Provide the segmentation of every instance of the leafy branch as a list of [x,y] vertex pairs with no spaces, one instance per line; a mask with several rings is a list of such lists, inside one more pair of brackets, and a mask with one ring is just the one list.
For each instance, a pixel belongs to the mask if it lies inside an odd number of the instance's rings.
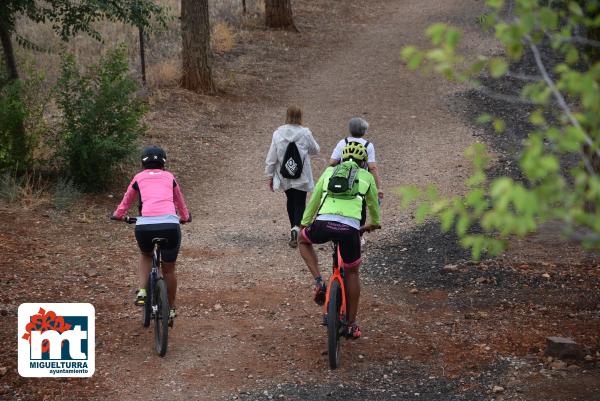
[[[600,1],[594,0],[581,3],[574,1],[547,2],[539,0],[516,0],[508,5],[502,0],[486,0],[490,11],[478,20],[484,29],[491,30],[504,49],[503,56],[479,56],[468,58],[457,53],[460,31],[444,24],[433,24],[425,33],[433,46],[427,51],[410,45],[402,49],[401,56],[409,68],[440,74],[450,80],[468,84],[485,95],[502,101],[532,105],[535,109],[528,120],[536,129],[529,134],[518,157],[518,166],[525,180],[521,182],[507,176],[492,178],[487,176],[489,157],[484,145],[476,144],[466,150],[475,170],[467,181],[465,195],[441,198],[430,188],[405,187],[400,190],[403,206],[418,202],[416,217],[418,221],[433,217],[439,219],[443,230],[454,229],[464,246],[470,248],[475,259],[484,253],[497,254],[503,250],[512,236],[523,236],[536,231],[542,222],[558,219],[564,222],[565,231],[573,233],[576,227],[584,227],[590,233],[577,237],[585,246],[600,246],[600,178],[600,63],[579,46],[597,47],[600,42],[583,37],[580,33],[600,29]],[[525,83],[519,96],[497,93],[479,82],[482,74],[494,79],[513,78]],[[526,52],[530,52],[539,75],[525,75],[511,71],[511,65],[522,60]],[[544,62],[540,46],[551,47],[560,62],[550,70]],[[481,123],[492,123],[498,133],[504,130],[504,122],[495,116],[484,115],[477,120]],[[580,160],[579,164],[567,163],[573,156]],[[509,21],[502,19],[506,15],[513,18]]]

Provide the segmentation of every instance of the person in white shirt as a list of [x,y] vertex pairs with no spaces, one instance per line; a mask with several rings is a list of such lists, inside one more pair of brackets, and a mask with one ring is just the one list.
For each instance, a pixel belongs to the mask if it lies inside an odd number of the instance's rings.
[[[367,169],[373,176],[378,190],[378,196],[379,204],[381,205],[384,196],[378,171],[375,155],[375,149],[373,143],[363,138],[367,131],[369,126],[367,121],[359,117],[354,117],[349,120],[348,127],[350,136],[343,139],[338,142],[332,153],[329,164],[332,166],[339,164],[342,158],[342,152],[345,146],[350,142],[357,142],[363,145],[367,151],[367,162],[362,167]],[[360,224],[364,225],[366,221],[366,204],[363,202],[363,210]],[[361,245],[365,246],[365,241],[361,233]]]
[[[297,247],[300,223],[305,209],[307,192],[311,192],[314,187],[314,180],[311,167],[310,156],[318,154],[320,149],[310,130],[302,125],[302,110],[296,106],[291,106],[287,109],[285,125],[280,126],[273,134],[272,141],[266,159],[265,175],[267,176],[268,184],[271,191],[280,190],[285,192],[287,199],[287,210],[291,228],[289,244],[293,248]],[[295,143],[302,161],[302,171],[297,179],[285,178],[281,173],[281,167],[288,146],[291,142]]]
[[368,122],[361,118],[357,117],[353,117],[349,121],[348,125],[350,136],[339,141],[332,153],[330,160],[330,165],[334,166],[341,162],[343,148],[350,142],[357,142],[362,144],[367,150],[368,159],[366,168],[374,177],[378,190],[378,196],[380,203],[383,199],[384,193],[383,193],[375,156],[375,149],[373,143],[363,138],[367,131],[369,126]]

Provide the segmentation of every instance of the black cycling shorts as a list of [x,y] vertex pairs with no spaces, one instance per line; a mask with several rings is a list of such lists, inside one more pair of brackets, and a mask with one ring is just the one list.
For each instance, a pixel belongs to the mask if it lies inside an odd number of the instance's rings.
[[309,226],[304,229],[301,234],[309,243],[322,244],[331,241],[336,241],[339,243],[340,253],[344,264],[343,268],[353,268],[359,266],[361,262],[361,243],[359,230],[342,223],[332,221],[316,220]]
[[162,260],[165,262],[175,262],[179,253],[181,238],[181,230],[179,224],[171,223],[164,223],[160,224],[148,224],[136,225],[135,230],[135,236],[139,247],[142,252],[148,253],[153,251],[153,245],[152,240],[155,238],[166,238],[168,242],[161,246],[161,250]]

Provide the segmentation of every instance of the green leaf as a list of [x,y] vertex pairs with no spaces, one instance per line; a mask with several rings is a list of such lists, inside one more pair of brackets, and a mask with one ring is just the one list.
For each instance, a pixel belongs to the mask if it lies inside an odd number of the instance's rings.
[[448,59],[448,55],[441,49],[434,49],[427,52],[427,58],[432,61],[439,63],[446,62]]
[[469,187],[474,187],[479,186],[485,183],[487,177],[484,171],[475,171],[469,178],[466,183]]
[[397,189],[396,191],[401,198],[401,207],[406,208],[421,196],[421,192],[418,187],[412,186],[404,186]]
[[548,155],[541,158],[540,159],[540,170],[546,173],[544,174],[547,175],[554,173],[558,171],[560,167],[560,165],[559,161],[557,157],[553,155]]
[[409,60],[418,50],[415,46],[406,46],[404,47],[403,47],[400,53],[401,59],[403,59],[405,61]]
[[520,16],[520,24],[522,28],[524,33],[528,33],[532,32],[535,26],[535,18],[532,12],[523,12]]
[[485,113],[478,116],[476,120],[477,123],[482,124],[488,123],[492,121],[492,116],[489,114]]
[[435,186],[430,184],[430,185],[427,186],[426,193],[427,196],[430,201],[437,201],[439,197],[437,189]]
[[491,238],[493,239],[488,239],[486,243],[486,247],[487,253],[493,256],[497,256],[498,255],[505,249],[506,245],[505,241],[500,240]]
[[466,233],[471,224],[471,221],[468,215],[464,214],[460,216],[456,225],[456,232],[459,237],[463,237]]
[[408,61],[407,66],[410,70],[414,70],[418,68],[420,65],[423,59],[424,55],[422,52],[416,52],[410,57]]
[[484,144],[480,143],[474,143],[465,150],[465,156],[470,160],[471,160],[475,167],[479,169],[482,169],[486,167],[489,160],[489,158],[486,152],[486,148]]
[[432,205],[431,214],[434,215],[438,215],[449,207],[449,200],[445,198],[441,198],[433,203]]
[[441,228],[443,232],[447,232],[451,229],[453,224],[454,224],[455,215],[455,211],[454,210],[449,208],[444,211],[440,216],[441,226]]
[[457,29],[453,28],[448,28],[448,29],[446,33],[446,46],[451,49],[454,50],[460,40],[461,35],[459,31]]
[[586,140],[586,136],[584,132],[579,128],[572,126],[570,126],[565,129],[564,134],[559,137],[558,144],[560,150],[567,152],[579,152]]
[[512,196],[513,202],[517,211],[521,213],[525,211],[527,207],[529,201],[529,197],[527,192],[522,185],[515,185],[512,192]]
[[446,31],[447,27],[447,25],[443,23],[437,23],[428,27],[426,31],[426,37],[427,35],[430,39],[433,45],[436,46],[440,45],[445,31]]
[[529,120],[532,124],[539,126],[545,125],[546,123],[542,110],[537,109],[539,110],[536,110],[530,115]]
[[507,72],[508,68],[508,64],[504,59],[496,57],[497,58],[492,58],[489,63],[489,67],[491,76],[494,78],[498,78],[502,76]]
[[483,189],[479,188],[478,189],[474,189],[469,192],[465,197],[465,202],[468,206],[472,207],[476,207],[480,205],[480,204],[484,202],[484,197],[485,193]]
[[482,58],[477,61],[473,62],[468,69],[469,73],[473,75],[477,75],[478,74],[484,69],[487,64],[487,60],[486,58]]
[[579,59],[579,53],[577,49],[573,46],[571,46],[567,52],[565,58],[566,62],[571,65],[576,63]]
[[496,117],[493,121],[493,125],[494,129],[497,133],[502,133],[505,129],[505,124],[504,120],[497,118]]
[[486,13],[479,15],[476,19],[476,23],[480,25],[486,30],[490,29],[493,25],[496,19],[496,14],[494,13]]
[[524,10],[530,11],[531,10],[537,5],[537,0],[517,0],[517,4],[519,7],[519,13],[522,14]]
[[542,7],[539,11],[539,16],[540,22],[542,29],[547,30],[553,30],[557,28],[558,24],[558,17],[556,13],[552,10],[546,7]]
[[493,8],[498,9],[502,8],[504,4],[504,0],[486,0],[486,5]]
[[429,214],[431,209],[431,205],[427,202],[428,203],[421,203],[418,207],[415,213],[415,218],[418,224],[423,223],[426,218]]
[[462,238],[461,243],[465,248],[471,248],[471,252],[473,260],[479,260],[484,246],[484,238],[480,235],[469,235]]
[[577,2],[573,1],[570,1],[568,7],[570,12],[571,12],[577,16],[582,17],[584,16],[583,11]]
[[508,177],[501,177],[494,180],[491,185],[490,190],[490,195],[494,198],[498,198],[504,195],[512,189],[513,184],[513,180]]

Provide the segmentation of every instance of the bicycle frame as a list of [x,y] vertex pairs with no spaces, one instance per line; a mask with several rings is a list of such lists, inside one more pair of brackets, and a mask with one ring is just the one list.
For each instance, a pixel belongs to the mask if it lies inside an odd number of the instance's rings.
[[[166,238],[153,238],[152,266],[148,279],[147,297],[144,305],[143,318],[143,327],[148,327],[151,320],[155,320],[154,330],[155,344],[156,351],[161,357],[165,355],[167,350],[169,327],[172,327],[173,323],[170,317],[168,297],[168,289],[165,281],[163,281],[161,272],[163,265],[161,254],[161,245],[169,242]],[[133,224],[137,222],[137,218],[126,216],[122,219],[118,219],[113,216],[110,218],[114,220],[122,220],[129,224]]]
[[331,286],[334,280],[338,281],[340,285],[342,298],[342,303],[340,307],[340,320],[346,323],[343,318],[346,314],[346,299],[344,277],[344,271],[343,267],[343,262],[338,244],[337,243],[334,245],[333,266],[333,271],[331,276],[329,282],[326,295],[326,301],[324,305],[324,313],[327,314],[330,297]]
[[[149,294],[154,294],[155,288],[154,288],[159,277],[160,277],[160,273],[159,269],[162,263],[161,256],[160,244],[155,242],[155,246],[153,252],[153,257],[152,268],[150,274],[150,285]],[[151,302],[152,310],[152,314],[156,315],[158,311],[158,306],[153,303],[152,300],[148,300]]]

